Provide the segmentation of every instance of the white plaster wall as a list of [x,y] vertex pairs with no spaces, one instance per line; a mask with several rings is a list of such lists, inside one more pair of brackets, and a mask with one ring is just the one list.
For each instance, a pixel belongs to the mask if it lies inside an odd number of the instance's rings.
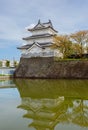
[[42,52],[42,48],[37,47],[39,46],[34,45],[31,49],[27,50],[27,53],[38,53]]
[[35,45],[30,49],[30,48],[27,50],[25,49],[21,51],[22,53],[22,54],[35,53],[39,53],[43,52],[50,53],[48,52],[52,51],[52,49],[48,47],[44,49],[41,48]]
[[57,34],[57,32],[56,32],[50,28],[49,29],[49,33],[52,34]]
[[39,35],[48,33],[51,34],[56,34],[56,32],[50,28],[46,29],[45,29],[32,31],[32,35]]
[[39,35],[48,33],[48,30],[46,29],[42,30],[36,30],[32,32],[32,35]]
[[47,53],[47,58],[49,53],[53,53],[55,57],[63,58],[63,54],[57,49],[53,49],[49,47],[47,47],[44,49],[41,48],[36,45],[34,45],[31,49],[25,50],[27,49],[22,50],[22,54],[26,54],[28,56],[29,54],[30,58],[32,54],[33,55],[38,56],[42,54],[40,53]]
[[48,53],[52,51],[52,52],[54,51],[50,48],[48,47],[44,49],[43,52],[47,52]]
[[48,37],[44,38],[39,38],[27,40],[27,44],[31,44],[35,42],[43,43],[48,42],[53,42],[53,37]]

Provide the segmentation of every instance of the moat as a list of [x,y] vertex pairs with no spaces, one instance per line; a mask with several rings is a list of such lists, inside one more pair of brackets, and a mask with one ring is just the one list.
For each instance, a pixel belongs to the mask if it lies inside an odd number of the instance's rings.
[[25,79],[27,80],[21,79],[15,79],[14,81],[12,80],[1,80],[0,83],[0,129],[3,130],[8,130],[6,129],[13,130],[72,130],[87,130],[88,128],[88,80],[44,80],[46,79],[42,80],[37,79],[35,80]]

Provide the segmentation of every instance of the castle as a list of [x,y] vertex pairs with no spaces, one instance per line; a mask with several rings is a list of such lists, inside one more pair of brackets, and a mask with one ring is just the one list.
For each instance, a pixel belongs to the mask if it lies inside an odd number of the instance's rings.
[[54,29],[52,23],[50,19],[49,22],[45,23],[43,23],[39,20],[37,24],[38,25],[36,25],[32,28],[28,28],[28,32],[29,30],[32,34],[33,35],[23,38],[24,41],[26,41],[26,44],[20,47],[17,48],[20,50],[21,50],[21,57],[25,58],[38,57],[63,57],[59,50],[58,49],[54,49],[51,47],[54,43],[53,39],[55,35],[57,35],[58,32]]

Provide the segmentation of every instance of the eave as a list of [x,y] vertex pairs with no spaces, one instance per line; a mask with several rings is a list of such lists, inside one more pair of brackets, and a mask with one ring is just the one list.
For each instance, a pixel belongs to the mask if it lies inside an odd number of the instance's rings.
[[56,35],[54,34],[55,35],[51,34],[44,34],[40,35],[35,35],[24,38],[21,39],[26,40],[39,38],[52,37]]
[[30,48],[35,44],[39,47],[42,48],[48,47],[52,45],[53,43],[52,42],[42,43],[40,43],[36,42],[38,43],[33,42],[35,43],[25,45],[20,47],[17,47],[17,49],[24,50],[22,49],[26,49],[26,50]]
[[52,27],[50,26],[46,27],[42,27],[29,29],[27,30],[30,31],[41,30],[45,29],[50,28],[57,33],[59,32],[57,31]]

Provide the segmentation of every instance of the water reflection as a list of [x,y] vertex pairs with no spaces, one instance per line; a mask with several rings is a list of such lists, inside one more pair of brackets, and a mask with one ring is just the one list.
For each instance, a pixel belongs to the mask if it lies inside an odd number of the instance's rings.
[[86,80],[44,80],[15,80],[18,90],[20,94],[21,100],[21,104],[17,107],[26,110],[26,114],[23,115],[23,118],[27,118],[32,119],[32,123],[31,123],[27,126],[35,128],[37,130],[55,130],[55,126],[62,123],[67,124],[77,125],[84,128],[84,127],[88,127],[88,81]]
[[5,88],[16,87],[13,81],[14,80],[10,80],[6,79],[8,80],[0,80],[0,88]]

